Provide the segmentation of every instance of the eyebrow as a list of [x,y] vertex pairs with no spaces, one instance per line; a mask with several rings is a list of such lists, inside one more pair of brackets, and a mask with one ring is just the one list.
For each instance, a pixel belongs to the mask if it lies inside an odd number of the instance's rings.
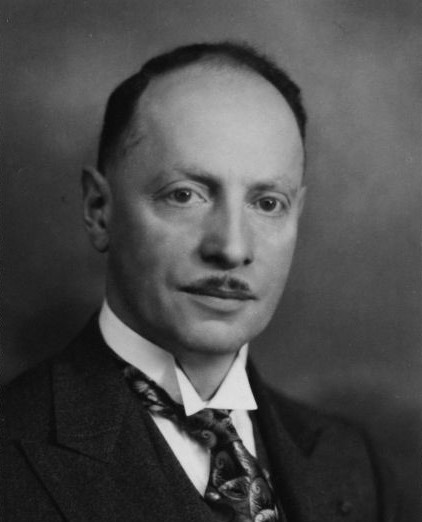
[[195,167],[177,166],[177,165],[172,169],[186,178],[195,181],[202,183],[212,188],[217,189],[221,184],[221,183],[217,176],[210,172],[205,170],[199,169]]

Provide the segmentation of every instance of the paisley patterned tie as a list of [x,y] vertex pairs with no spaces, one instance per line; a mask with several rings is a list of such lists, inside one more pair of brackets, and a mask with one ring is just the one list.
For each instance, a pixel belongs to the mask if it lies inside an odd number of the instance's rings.
[[252,456],[243,444],[232,423],[228,410],[204,409],[194,415],[186,416],[183,406],[174,402],[166,392],[139,370],[131,366],[125,366],[124,374],[131,388],[140,398],[143,404],[150,412],[158,414],[170,419],[206,448],[210,449],[211,459],[210,475],[204,498],[207,503],[223,516],[224,520],[236,522],[275,522],[284,520],[284,515],[279,515],[268,473],[260,467],[256,458]]

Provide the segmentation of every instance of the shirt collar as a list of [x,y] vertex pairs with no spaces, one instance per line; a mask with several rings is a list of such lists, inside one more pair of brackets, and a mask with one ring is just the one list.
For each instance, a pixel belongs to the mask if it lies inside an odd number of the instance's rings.
[[100,329],[106,343],[117,355],[130,364],[139,369],[160,386],[177,402],[184,405],[186,415],[191,415],[205,408],[239,410],[253,410],[257,408],[245,369],[248,351],[248,345],[244,345],[239,351],[229,371],[213,397],[207,401],[202,400],[184,372],[177,363],[173,355],[139,335],[120,320],[114,313],[105,299],[100,312],[99,319]]

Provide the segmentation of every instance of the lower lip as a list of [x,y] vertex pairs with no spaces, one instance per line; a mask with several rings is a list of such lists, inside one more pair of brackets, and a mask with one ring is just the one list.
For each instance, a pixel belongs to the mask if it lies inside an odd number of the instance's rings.
[[244,300],[228,298],[222,298],[214,296],[203,294],[195,294],[187,292],[191,300],[198,304],[203,308],[217,312],[224,313],[231,313],[236,312],[244,308],[247,304],[249,300]]

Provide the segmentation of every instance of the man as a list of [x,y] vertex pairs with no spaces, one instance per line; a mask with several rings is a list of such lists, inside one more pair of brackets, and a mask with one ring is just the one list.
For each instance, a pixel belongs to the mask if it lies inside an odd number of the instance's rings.
[[362,521],[391,520],[393,511],[383,503],[374,463],[361,436],[343,423],[324,417],[269,390],[247,361],[248,343],[266,327],[281,297],[291,263],[305,194],[303,182],[305,119],[298,88],[283,71],[248,47],[232,44],[206,44],[184,47],[152,60],[115,90],[109,100],[100,145],[98,168],[87,168],[83,174],[85,224],[94,248],[108,254],[105,299],[100,312],[65,352],[15,381],[8,391],[5,456],[7,483],[6,513],[10,520],[149,521],[275,520],[293,522],[348,520]]

